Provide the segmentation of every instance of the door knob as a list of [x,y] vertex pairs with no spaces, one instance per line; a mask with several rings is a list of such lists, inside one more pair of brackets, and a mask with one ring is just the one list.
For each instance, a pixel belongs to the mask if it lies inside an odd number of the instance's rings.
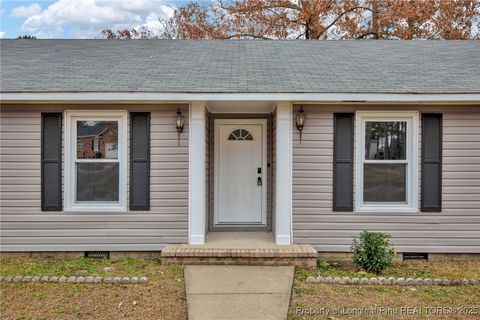
[[257,182],[257,186],[262,186],[262,178],[260,177],[258,177]]

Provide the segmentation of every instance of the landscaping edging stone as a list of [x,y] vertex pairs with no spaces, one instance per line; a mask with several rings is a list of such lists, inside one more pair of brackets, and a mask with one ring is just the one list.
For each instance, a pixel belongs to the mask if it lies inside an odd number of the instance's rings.
[[320,275],[316,277],[310,276],[306,279],[306,283],[320,283],[331,284],[354,285],[389,285],[412,286],[424,286],[429,285],[448,286],[471,285],[479,285],[479,281],[476,279],[466,279],[468,278],[451,280],[446,279],[416,278],[406,278],[401,277],[397,278],[391,277],[387,278],[383,277],[376,278],[376,277],[369,278],[345,277],[334,277],[328,276],[324,277]]
[[72,276],[68,277],[64,276],[41,276],[41,277],[37,275],[33,276],[24,276],[20,275],[18,276],[10,277],[6,277],[0,276],[0,282],[9,283],[33,282],[44,283],[64,283],[81,284],[85,283],[90,284],[109,284],[113,283],[118,284],[144,284],[148,282],[148,277],[113,277],[105,277],[105,278],[97,276],[98,277],[88,276],[87,277],[81,276]]

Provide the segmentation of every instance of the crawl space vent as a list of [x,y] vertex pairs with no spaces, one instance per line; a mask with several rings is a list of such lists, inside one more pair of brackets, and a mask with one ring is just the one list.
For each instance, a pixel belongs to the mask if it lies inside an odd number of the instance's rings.
[[85,252],[85,256],[86,258],[97,259],[109,259],[109,251],[87,251]]
[[403,253],[403,260],[428,260],[428,253],[419,253],[405,252],[407,253]]

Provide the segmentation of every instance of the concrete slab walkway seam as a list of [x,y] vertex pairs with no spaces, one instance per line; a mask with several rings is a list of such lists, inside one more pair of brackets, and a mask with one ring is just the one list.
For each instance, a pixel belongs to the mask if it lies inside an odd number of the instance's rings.
[[269,319],[278,320],[287,318],[294,273],[294,266],[261,266],[187,265],[185,269],[185,279],[189,320],[208,320],[212,319],[225,320],[264,320]]

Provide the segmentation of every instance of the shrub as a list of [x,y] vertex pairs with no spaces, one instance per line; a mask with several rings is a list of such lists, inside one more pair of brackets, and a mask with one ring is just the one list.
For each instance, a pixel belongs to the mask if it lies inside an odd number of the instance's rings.
[[356,265],[369,272],[379,273],[386,268],[393,265],[393,259],[395,255],[395,248],[389,244],[390,235],[386,233],[363,231],[358,237],[354,237],[351,249],[353,253],[353,261]]

